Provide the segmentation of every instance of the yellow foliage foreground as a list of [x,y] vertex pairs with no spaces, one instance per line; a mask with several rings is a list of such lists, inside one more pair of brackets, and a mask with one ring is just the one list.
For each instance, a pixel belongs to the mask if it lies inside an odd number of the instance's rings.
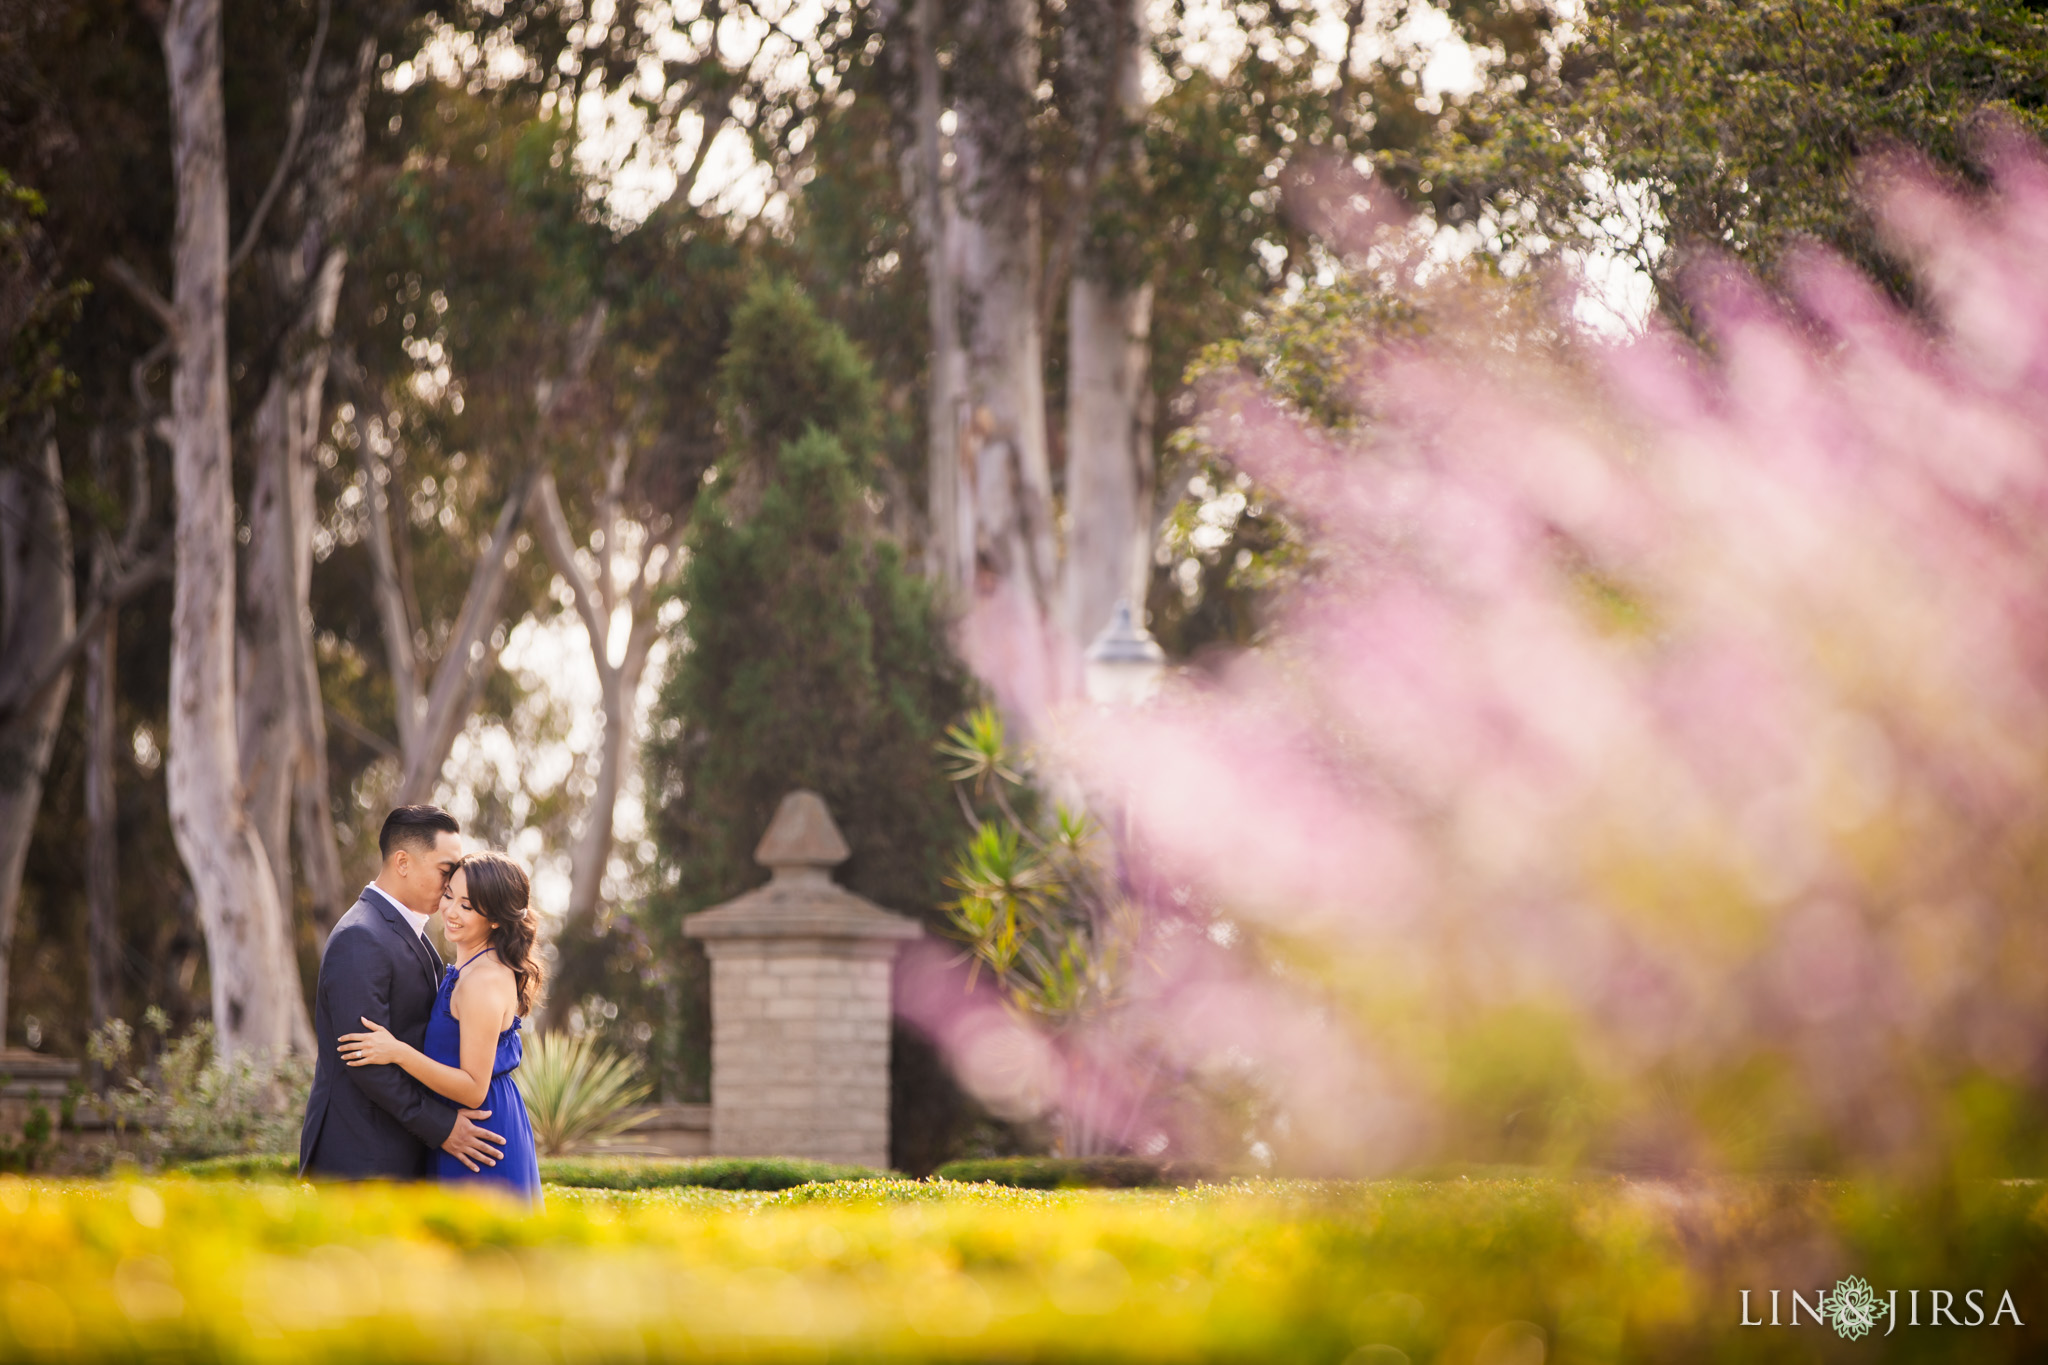
[[[1216,1360],[1369,1364],[1648,1360],[1727,1348],[1739,1330],[1728,1271],[1813,1244],[1816,1226],[1832,1223],[1838,1253],[1892,1217],[1811,1185],[1707,1193],[1612,1181],[1500,1180],[1341,1186],[1242,1184],[1173,1192],[1037,1192],[894,1180],[799,1188],[772,1195],[681,1189],[628,1193],[551,1188],[543,1216],[438,1187],[319,1187],[189,1181],[42,1182],[0,1178],[0,1355],[10,1359],[483,1362],[614,1360]],[[2005,1272],[2039,1276],[2043,1245],[2033,1191],[2014,1191],[1972,1215]],[[1840,1342],[1814,1326],[1742,1334],[1742,1358],[1799,1358]],[[2033,1332],[1962,1332],[1957,1359],[2017,1358]],[[1872,1360],[1911,1337],[1861,1343]],[[1919,1332],[1915,1358],[1943,1355]]]

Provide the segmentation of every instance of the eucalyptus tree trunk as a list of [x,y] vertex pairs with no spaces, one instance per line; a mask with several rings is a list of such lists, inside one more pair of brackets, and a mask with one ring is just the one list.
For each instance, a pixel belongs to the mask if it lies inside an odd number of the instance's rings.
[[1071,637],[1084,646],[1106,626],[1117,600],[1128,598],[1142,621],[1151,534],[1154,473],[1152,428],[1153,408],[1149,379],[1151,284],[1126,285],[1093,270],[1084,251],[1069,290],[1068,451],[1067,490],[1069,516],[1063,614]]
[[[117,671],[120,607],[139,581],[154,581],[159,557],[137,564],[141,538],[151,518],[149,462],[145,433],[139,427],[129,433],[129,483],[126,527],[118,543],[107,526],[96,529],[92,551],[91,599],[75,634],[83,662],[84,690],[82,713],[86,834],[84,877],[87,908],[87,967],[88,1005],[95,1029],[118,1015],[123,956],[119,933],[119,820],[116,766],[120,752]],[[111,484],[105,428],[93,433],[91,471],[103,490]]]
[[[580,563],[552,475],[542,474],[534,501],[536,530],[552,566],[570,588],[600,682],[604,727],[596,762],[595,787],[572,845],[570,894],[564,918],[565,926],[583,926],[596,915],[614,842],[616,806],[626,775],[637,762],[635,702],[652,644],[658,633],[654,593],[678,563],[683,521],[678,516],[662,536],[649,536],[641,546],[630,580],[621,589],[616,565],[625,464],[623,451],[610,462],[599,510],[602,544],[592,569]],[[628,632],[620,658],[612,659],[612,624],[622,607],[628,616]]]
[[[272,967],[289,1002],[293,1046],[310,1051],[313,1036],[297,962],[290,838],[296,796],[304,768],[317,760],[324,774],[324,718],[310,711],[318,704],[317,677],[308,696],[311,657],[309,597],[311,553],[312,483],[310,467],[302,468],[288,430],[294,400],[293,385],[274,375],[251,425],[255,469],[248,506],[250,545],[241,582],[242,603],[237,638],[238,681],[237,712],[241,785],[249,823],[264,847],[279,918],[275,940],[280,955]],[[322,749],[315,755],[311,746],[316,733]],[[327,866],[339,863],[330,853]]]
[[[332,332],[346,261],[341,234],[354,200],[354,183],[363,144],[363,108],[376,49],[366,39],[353,54],[315,63],[295,116],[305,135],[289,165],[282,166],[271,243],[256,252],[268,294],[289,310],[289,322],[250,429],[254,474],[248,518],[251,533],[238,636],[241,685],[238,701],[243,780],[250,817],[265,847],[285,917],[281,969],[297,983],[291,838],[294,828],[315,924],[322,937],[346,907],[330,802],[325,716],[312,641],[310,600],[315,464],[323,421]],[[297,1012],[305,1026],[298,1040],[310,1046],[312,1034],[301,1002]]]
[[939,29],[938,0],[911,0],[905,28],[884,51],[895,61],[893,88],[897,93],[901,175],[926,264],[928,323],[932,340],[927,379],[928,450],[926,576],[958,591],[974,581],[974,503],[962,493],[973,486],[962,465],[972,457],[963,442],[967,434],[965,400],[968,368],[957,299],[957,204],[953,176],[947,172],[941,123],[943,104],[938,53]]
[[[1154,476],[1153,405],[1149,371],[1153,285],[1137,275],[1136,251],[1122,251],[1087,228],[1082,218],[1068,290],[1067,535],[1062,615],[1071,638],[1084,645],[1104,627],[1118,598],[1129,598],[1142,613],[1152,526],[1151,507]],[[1142,85],[1143,9],[1138,0],[1072,0],[1067,9],[1067,49],[1085,105],[1078,111],[1088,145],[1083,160],[1090,168],[1081,201],[1086,204],[1104,177],[1134,177],[1144,172],[1139,137],[1146,104]]]
[[[118,695],[116,686],[117,614],[108,611],[86,640],[83,652],[84,801],[87,827],[84,873],[87,908],[87,985],[92,1027],[96,1029],[117,1015],[119,982],[118,881],[119,857],[117,792],[115,774],[118,739],[116,718]],[[105,581],[111,566],[111,549],[104,534],[95,552],[95,586]]]
[[965,0],[957,19],[953,91],[956,216],[944,233],[945,250],[933,273],[949,276],[964,356],[964,383],[957,399],[958,498],[971,503],[972,588],[977,597],[1006,592],[1045,616],[1055,607],[1057,560],[1045,421],[1042,337],[1039,306],[1041,259],[1040,196],[1032,128],[1038,68],[1036,6],[1030,0]]
[[33,459],[0,465],[0,705],[10,717],[0,728],[0,1047],[5,1045],[8,996],[8,964],[17,924],[23,870],[52,748],[70,688],[68,666],[49,678],[49,666],[69,645],[74,627],[75,604],[70,531],[56,444],[45,437]]
[[175,350],[170,419],[176,510],[174,592],[166,785],[174,839],[190,876],[207,945],[216,1043],[223,1055],[281,1054],[294,1040],[296,973],[284,979],[283,914],[269,860],[244,808],[235,709],[235,544],[227,364],[228,204],[222,78],[221,0],[171,0],[163,34],[172,118],[176,214],[173,247]]

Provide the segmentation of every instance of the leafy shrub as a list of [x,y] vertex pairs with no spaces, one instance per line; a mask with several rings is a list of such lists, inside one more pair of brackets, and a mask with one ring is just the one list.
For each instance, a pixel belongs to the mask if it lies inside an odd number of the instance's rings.
[[563,1156],[582,1143],[624,1132],[643,1117],[632,1110],[649,1094],[650,1086],[638,1079],[632,1062],[599,1046],[593,1039],[557,1032],[537,1035],[526,1049],[523,1062],[513,1074],[527,1109],[540,1155]]
[[1026,1189],[1115,1188],[1140,1188],[1191,1183],[1201,1175],[1183,1165],[1127,1156],[1071,1157],[1021,1156],[953,1161],[938,1168],[934,1175],[946,1180],[965,1183],[989,1183]]
[[162,1040],[153,1062],[135,1063],[135,1033],[125,1021],[114,1019],[92,1033],[87,1053],[120,1081],[102,1099],[120,1127],[137,1129],[143,1134],[145,1157],[168,1161],[183,1161],[217,1156],[296,1153],[313,1072],[310,1059],[296,1056],[220,1058],[215,1051],[212,1024],[202,1021],[181,1037],[169,1036],[169,1020],[153,1006],[144,1015],[144,1026]]
[[30,1107],[23,1124],[21,1138],[16,1140],[0,1136],[0,1172],[32,1172],[38,1169],[44,1159],[54,1148],[54,1126],[49,1109],[40,1103]]

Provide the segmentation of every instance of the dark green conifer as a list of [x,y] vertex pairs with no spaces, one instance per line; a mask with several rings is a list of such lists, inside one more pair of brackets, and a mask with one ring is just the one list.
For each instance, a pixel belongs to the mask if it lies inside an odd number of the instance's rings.
[[[840,882],[881,905],[942,925],[943,863],[957,835],[957,816],[934,750],[946,724],[970,703],[968,676],[947,651],[930,592],[875,523],[869,488],[879,426],[873,380],[853,344],[788,282],[757,283],[737,311],[721,372],[720,417],[729,448],[694,508],[681,593],[686,606],[652,721],[645,763],[650,814],[662,875],[648,919],[678,972],[682,1035],[678,1061],[701,1084],[708,1054],[705,972],[679,921],[765,880],[751,854],[783,794],[803,786],[823,795],[853,850]],[[956,1106],[928,1056],[897,1046],[896,1161],[911,1170],[938,1160]]]

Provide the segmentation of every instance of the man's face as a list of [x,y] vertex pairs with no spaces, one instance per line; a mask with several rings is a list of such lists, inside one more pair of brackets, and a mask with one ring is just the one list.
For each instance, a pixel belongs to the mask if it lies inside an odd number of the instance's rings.
[[439,911],[443,891],[463,856],[460,836],[436,830],[436,843],[431,851],[410,847],[402,847],[394,852],[391,878],[399,884],[400,897],[409,910],[430,916]]

